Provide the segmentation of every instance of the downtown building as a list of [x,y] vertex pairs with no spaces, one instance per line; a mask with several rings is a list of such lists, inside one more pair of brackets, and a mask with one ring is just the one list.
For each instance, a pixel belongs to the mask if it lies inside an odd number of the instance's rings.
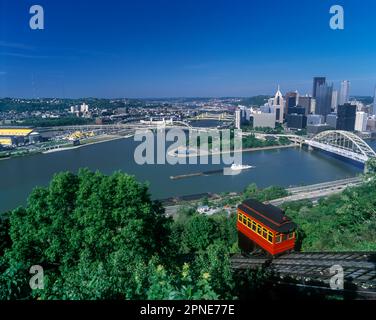
[[286,103],[285,105],[285,100],[280,90],[280,88],[278,85],[278,89],[274,97],[270,98],[267,103],[260,107],[261,112],[267,114],[272,113],[270,114],[275,114],[275,121],[282,124],[284,122],[285,114],[285,109]]
[[369,117],[367,121],[367,131],[372,132],[376,132],[376,117],[374,116],[370,117]]
[[316,103],[315,114],[317,114],[321,115],[325,117],[329,114],[331,113],[332,105],[333,88],[333,84],[329,85],[327,83],[323,83],[325,84],[318,85],[316,89]]
[[315,105],[315,99],[309,96],[299,96],[298,105],[304,108],[305,108],[305,114],[307,115],[313,113],[314,113]]
[[366,112],[360,111],[358,112],[356,112],[355,126],[355,130],[359,132],[365,132],[367,129],[367,125],[368,115]]
[[307,116],[306,118],[305,114],[299,114],[293,113],[295,114],[288,114],[286,118],[287,126],[290,129],[299,129],[297,130],[305,129],[307,126]]
[[311,114],[307,116],[307,124],[310,125],[320,125],[324,123],[325,121],[324,117],[320,115],[315,114]]
[[304,107],[300,106],[294,106],[296,107],[291,107],[288,109],[288,113],[286,117],[286,119],[287,127],[291,129],[301,129],[299,130],[306,128],[307,124],[307,121],[306,110]]
[[334,90],[332,94],[332,103],[331,107],[334,112],[337,112],[337,108],[339,103],[338,104],[339,95],[337,90]]
[[235,110],[235,128],[237,129],[241,129],[242,121],[242,113],[240,109],[236,109],[238,110]]
[[346,103],[346,104],[338,106],[338,110],[337,115],[338,118],[337,123],[337,129],[339,130],[350,131],[354,131],[355,129],[356,114],[357,108],[356,106],[348,103]]
[[337,129],[338,122],[338,118],[337,113],[332,113],[326,116],[326,124],[332,128],[333,129]]
[[285,94],[285,114],[289,114],[289,108],[292,108],[297,106],[299,102],[299,95],[297,91],[293,92],[289,92]]
[[260,112],[261,111],[252,113],[253,123],[253,128],[270,128],[274,129],[275,128],[276,120],[276,114],[274,113],[268,113]]
[[372,115],[376,116],[376,85],[375,88],[374,95],[373,104],[372,111]]
[[273,104],[271,108],[272,113],[275,113],[276,115],[276,122],[283,124],[284,120],[285,108],[285,101],[282,94],[280,90],[280,86],[278,86],[278,89],[273,100]]
[[350,98],[350,82],[346,80],[341,82],[340,90],[338,98],[338,105],[343,105],[349,102]]
[[326,82],[326,78],[324,77],[314,77],[313,82],[313,84],[312,97],[315,98],[317,97],[317,88],[320,86],[325,84]]

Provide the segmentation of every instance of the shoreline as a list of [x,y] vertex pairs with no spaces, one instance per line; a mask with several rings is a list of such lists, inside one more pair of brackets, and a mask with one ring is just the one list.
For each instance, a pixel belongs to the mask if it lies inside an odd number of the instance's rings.
[[292,143],[293,144],[287,145],[268,146],[266,147],[249,148],[238,150],[234,150],[215,152],[206,152],[201,154],[196,151],[198,150],[194,150],[194,153],[190,154],[178,154],[176,153],[179,148],[174,149],[169,151],[167,154],[168,156],[176,158],[187,158],[191,157],[210,156],[226,154],[237,153],[253,152],[257,151],[274,150],[280,149],[291,148],[299,146],[300,145],[296,144]]
[[61,152],[72,150],[101,143],[109,142],[122,139],[126,139],[131,137],[134,135],[128,135],[124,136],[113,136],[110,138],[91,142],[76,146],[70,146],[58,148],[51,149],[42,151],[42,150],[36,152],[28,153],[21,155],[12,155],[8,157],[4,158],[0,158],[0,161],[5,160],[10,160],[21,157],[25,157],[40,154],[47,154]]
[[[331,180],[319,183],[310,184],[299,186],[294,186],[284,187],[286,191],[288,191],[289,195],[283,198],[271,200],[266,202],[274,205],[279,206],[284,202],[291,201],[295,202],[307,199],[313,201],[315,197],[320,198],[324,198],[337,193],[343,192],[348,187],[361,183],[363,182],[359,176],[354,176],[349,178]],[[177,211],[177,208],[184,206],[197,204],[200,201],[205,197],[212,201],[223,200],[227,197],[238,197],[242,195],[244,191],[229,191],[224,196],[219,193],[209,192],[198,194],[193,194],[177,195],[166,198],[159,198],[153,200],[161,202],[166,211],[167,214],[171,215],[171,211]],[[319,187],[324,187],[325,189],[323,194],[310,197],[304,197],[305,194],[312,194],[317,191]],[[294,199],[294,197],[298,196],[303,195],[302,199]]]
[[76,146],[65,147],[53,149],[45,151],[39,152],[43,154],[48,154],[57,152],[61,152],[71,150],[78,149],[82,147],[90,146],[102,143],[109,142],[117,140],[129,138],[131,135],[129,136],[115,136],[111,138],[103,140],[97,141],[92,142]]

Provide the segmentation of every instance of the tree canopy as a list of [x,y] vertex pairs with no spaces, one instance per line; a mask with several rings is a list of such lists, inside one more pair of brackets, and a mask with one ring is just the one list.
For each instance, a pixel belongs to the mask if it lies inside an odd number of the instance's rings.
[[163,258],[168,243],[170,219],[166,218],[162,206],[150,200],[147,186],[139,183],[133,177],[119,172],[108,176],[83,169],[76,175],[67,172],[56,175],[47,188],[35,188],[29,198],[26,208],[17,208],[9,216],[11,245],[6,251],[4,259],[9,268],[15,267],[13,261],[24,266],[41,265],[47,270],[45,274],[46,289],[39,294],[44,298],[109,298],[115,296],[129,298],[137,296],[138,275],[154,255]]
[[[203,252],[216,242],[214,252],[228,252],[226,243],[219,240],[221,236],[219,222],[205,216],[193,215],[188,217],[184,225],[174,228],[172,219],[165,216],[163,208],[160,203],[151,200],[147,186],[136,181],[134,177],[120,172],[109,176],[83,169],[76,175],[68,172],[56,174],[47,188],[35,188],[28,198],[27,206],[15,209],[0,223],[0,234],[2,238],[0,249],[4,254],[0,261],[0,299],[193,299],[214,299],[227,294],[214,272],[220,272],[229,284],[231,278],[229,264],[229,260],[225,260],[218,266],[215,254],[208,255]],[[29,283],[29,268],[35,265],[42,266],[44,271],[44,289],[31,290]],[[199,254],[192,261],[178,258],[187,253]],[[221,231],[227,232],[226,228]]]

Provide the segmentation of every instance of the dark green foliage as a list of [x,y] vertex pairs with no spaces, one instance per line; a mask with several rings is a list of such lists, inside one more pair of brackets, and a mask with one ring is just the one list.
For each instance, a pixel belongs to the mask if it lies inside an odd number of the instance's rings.
[[194,264],[194,269],[199,270],[205,272],[211,276],[209,282],[214,291],[221,297],[226,299],[230,299],[234,298],[234,292],[235,284],[233,279],[233,275],[230,267],[229,248],[225,243],[220,241],[216,241],[216,242],[208,246],[206,250],[201,252],[197,257]]
[[182,235],[182,242],[183,250],[189,253],[204,250],[213,242],[214,238],[218,233],[218,227],[216,223],[212,219],[208,219],[206,216],[200,215],[196,215],[188,221],[184,228]]
[[288,196],[288,194],[287,190],[282,187],[277,186],[273,186],[263,189],[258,189],[256,184],[253,183],[248,186],[244,191],[242,196],[243,200],[250,198],[263,202],[281,198]]
[[244,98],[239,102],[236,103],[239,104],[247,106],[259,106],[264,105],[266,101],[270,98],[270,96],[264,95],[260,95],[251,97],[247,98]]
[[346,189],[342,194],[332,196],[322,200],[315,206],[308,202],[287,203],[283,206],[286,210],[286,214],[292,218],[299,225],[298,236],[302,238],[301,247],[303,251],[365,251],[371,251],[376,250],[376,184],[373,179],[361,186]]
[[211,277],[208,272],[204,272],[198,275],[194,275],[189,265],[185,263],[176,275],[168,274],[162,265],[155,266],[151,264],[151,269],[148,270],[151,275],[149,279],[149,287],[147,291],[147,299],[154,300],[211,300],[220,298],[218,295],[213,289],[210,283]]
[[94,122],[93,119],[82,118],[76,117],[63,117],[61,118],[53,118],[49,119],[37,118],[30,118],[26,120],[19,123],[14,123],[14,125],[24,126],[39,127],[63,126],[78,125],[85,125],[90,124]]
[[[161,204],[150,200],[147,186],[139,183],[132,177],[119,172],[109,176],[91,172],[85,169],[75,175],[71,173],[57,174],[47,188],[36,188],[29,197],[27,207],[19,208],[10,213],[9,220],[4,219],[0,225],[1,245],[4,256],[0,260],[0,299],[191,299],[208,299],[229,298],[232,286],[229,257],[230,248],[235,248],[236,241],[235,220],[222,215],[211,217],[203,216],[188,208],[181,211],[175,224],[170,218],[166,218]],[[32,291],[29,286],[30,275],[29,270],[32,265],[41,265],[44,270],[44,289]],[[191,260],[186,254],[193,254]]]
[[141,100],[133,99],[127,99],[126,103],[120,100],[93,98],[71,99],[55,99],[51,102],[52,99],[31,99],[23,101],[16,100],[9,98],[0,99],[0,111],[10,111],[12,110],[17,112],[34,111],[39,111],[58,110],[62,111],[67,109],[73,105],[78,105],[84,102],[88,104],[90,108],[109,109],[125,107],[133,107],[131,108],[143,107],[145,106],[145,102]]
[[291,143],[289,139],[285,137],[279,137],[278,141],[280,145],[289,145]]
[[265,127],[257,127],[253,128],[253,131],[258,132],[269,134],[282,134],[284,131],[283,127],[279,124],[278,125],[277,123],[275,128]]
[[3,256],[5,249],[10,248],[11,244],[11,240],[9,234],[10,225],[9,220],[9,215],[10,214],[6,213],[0,216],[0,257]]
[[133,177],[120,173],[109,176],[82,170],[77,175],[62,173],[55,176],[48,188],[36,188],[29,197],[27,207],[14,210],[10,216],[10,237],[13,245],[5,254],[8,270],[3,274],[2,281],[9,270],[15,270],[14,261],[25,266],[40,265],[50,270],[46,274],[46,289],[41,292],[41,298],[85,299],[98,298],[135,298],[143,296],[138,294],[137,287],[142,278],[137,277],[137,271],[144,268],[153,255],[159,255],[163,259],[168,247],[170,225],[171,221],[163,216],[164,211],[160,204],[151,201],[146,186],[138,183]]
[[251,134],[251,135],[243,137],[242,144],[243,142],[243,147],[244,149],[251,148],[258,148],[274,146],[283,145],[288,145],[291,143],[288,138],[284,137],[280,137],[279,139],[275,139],[271,138],[264,140],[259,139],[253,134]]
[[236,293],[238,298],[242,300],[258,300],[267,299],[271,298],[268,295],[272,289],[270,279],[272,275],[268,270],[263,268],[257,269],[250,269],[240,272],[234,274],[234,281],[236,285]]
[[366,178],[373,177],[375,176],[376,172],[376,160],[375,158],[371,158],[366,164],[366,169],[367,175],[366,173]]

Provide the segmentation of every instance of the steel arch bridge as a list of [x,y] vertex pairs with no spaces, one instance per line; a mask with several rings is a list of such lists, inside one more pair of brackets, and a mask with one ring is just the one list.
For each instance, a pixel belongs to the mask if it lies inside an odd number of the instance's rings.
[[305,143],[314,148],[317,148],[364,164],[371,158],[376,158],[376,152],[362,139],[353,133],[345,131],[334,130],[330,131],[325,131],[320,133],[315,136],[310,140],[306,140]]

